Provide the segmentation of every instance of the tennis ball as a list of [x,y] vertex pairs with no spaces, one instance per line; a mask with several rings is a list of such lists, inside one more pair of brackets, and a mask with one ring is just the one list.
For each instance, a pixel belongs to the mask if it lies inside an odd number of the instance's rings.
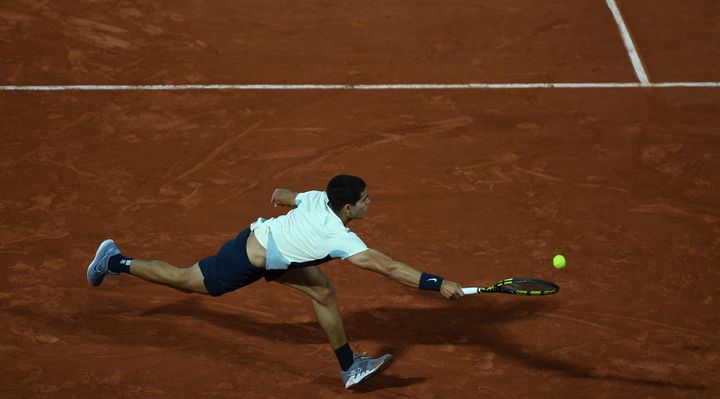
[[566,265],[566,260],[564,256],[559,254],[553,257],[553,266],[557,269],[561,269],[565,267]]

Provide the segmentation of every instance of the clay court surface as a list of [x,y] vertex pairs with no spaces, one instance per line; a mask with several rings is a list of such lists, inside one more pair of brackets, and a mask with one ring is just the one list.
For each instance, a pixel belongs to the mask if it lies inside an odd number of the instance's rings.
[[[372,90],[0,91],[0,398],[330,398],[358,395],[370,398],[526,398],[720,398],[720,172],[720,88],[613,88],[520,90]],[[301,84],[637,82],[637,77],[606,1],[309,1],[56,1],[13,0],[0,3],[0,85],[237,84]],[[412,290],[338,260],[321,267],[334,281],[353,349],[396,356],[393,365],[352,393],[342,389],[337,363],[306,297],[277,284],[261,282],[218,298],[184,294],[122,275],[90,288],[84,272],[100,241],[111,236],[127,255],[189,265],[208,255],[256,219],[284,213],[268,203],[273,188],[320,189],[337,172],[364,176],[373,202],[367,218],[349,225],[368,245],[421,269],[441,274],[464,285],[487,285],[506,277],[525,276],[555,280],[562,288],[557,296],[538,298],[485,295],[451,303],[437,294]],[[720,4],[713,0],[619,0],[619,5],[651,82],[720,81]],[[557,272],[550,264],[553,254],[564,253],[570,265]]]

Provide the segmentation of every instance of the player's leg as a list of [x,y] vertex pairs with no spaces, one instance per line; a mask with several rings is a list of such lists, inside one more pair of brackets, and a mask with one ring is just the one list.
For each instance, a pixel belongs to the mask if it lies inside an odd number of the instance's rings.
[[99,247],[93,260],[87,268],[87,278],[91,285],[98,286],[102,283],[105,277],[125,273],[133,275],[147,281],[168,286],[186,292],[208,293],[203,282],[203,275],[197,263],[189,268],[180,268],[163,261],[134,259],[123,256],[118,248],[112,240],[105,240]]
[[336,299],[335,290],[331,282],[317,266],[289,270],[277,280],[286,285],[299,290],[312,298],[313,308],[319,323],[326,333],[340,364],[342,378],[346,389],[351,388],[387,367],[392,360],[392,356],[387,354],[378,358],[373,358],[353,353],[348,343]]
[[177,267],[166,262],[158,260],[149,260],[133,259],[130,268],[130,274],[149,282],[165,285],[179,290],[183,292],[190,292],[208,294],[207,290],[203,282],[204,278],[197,262],[191,267],[182,268]]
[[317,266],[302,268],[292,269],[287,272],[277,280],[285,285],[296,289],[311,297],[313,307],[318,321],[320,325],[326,333],[332,347],[337,348],[347,343],[347,338],[337,302],[334,288],[331,282]]

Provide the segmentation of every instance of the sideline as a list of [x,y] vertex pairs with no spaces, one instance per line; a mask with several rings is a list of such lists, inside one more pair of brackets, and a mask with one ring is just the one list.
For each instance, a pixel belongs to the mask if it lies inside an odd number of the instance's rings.
[[612,13],[618,26],[619,30],[635,71],[636,75],[642,86],[650,86],[650,82],[647,75],[633,41],[615,0],[605,0]]

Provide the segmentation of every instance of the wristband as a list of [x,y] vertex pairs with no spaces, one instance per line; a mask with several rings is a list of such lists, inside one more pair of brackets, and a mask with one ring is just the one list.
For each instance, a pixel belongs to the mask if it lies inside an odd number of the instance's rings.
[[419,289],[424,290],[440,291],[441,286],[443,281],[443,277],[423,272],[420,279],[419,285]]

